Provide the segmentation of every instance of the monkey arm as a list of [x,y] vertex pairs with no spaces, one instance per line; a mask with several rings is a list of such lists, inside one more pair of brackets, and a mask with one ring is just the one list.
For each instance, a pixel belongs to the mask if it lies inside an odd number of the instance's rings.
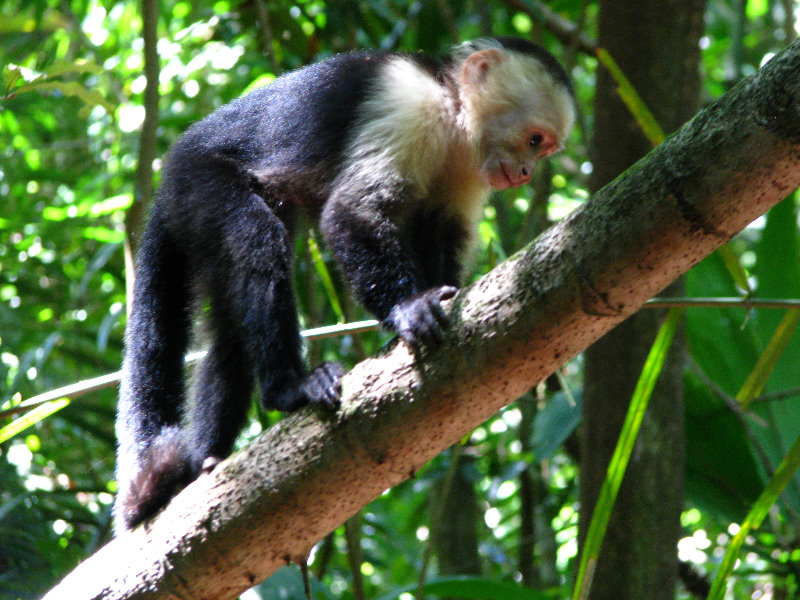
[[329,247],[335,255],[342,271],[362,304],[380,319],[383,325],[397,333],[415,349],[421,344],[434,345],[440,343],[447,320],[440,305],[441,300],[451,297],[457,289],[451,286],[441,286],[424,290],[425,278],[419,262],[425,260],[425,256],[415,256],[403,231],[403,223],[398,222],[397,215],[408,212],[408,204],[416,201],[403,184],[370,184],[360,192],[339,189],[328,201],[322,214],[321,229]]

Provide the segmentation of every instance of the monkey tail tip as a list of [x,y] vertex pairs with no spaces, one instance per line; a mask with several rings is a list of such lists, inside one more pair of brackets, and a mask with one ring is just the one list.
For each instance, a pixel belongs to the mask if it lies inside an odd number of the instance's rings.
[[167,428],[157,437],[141,459],[138,473],[132,480],[128,489],[120,492],[115,510],[117,534],[130,529],[153,516],[162,508],[183,488],[196,478],[198,471],[194,467],[184,432],[178,428]]

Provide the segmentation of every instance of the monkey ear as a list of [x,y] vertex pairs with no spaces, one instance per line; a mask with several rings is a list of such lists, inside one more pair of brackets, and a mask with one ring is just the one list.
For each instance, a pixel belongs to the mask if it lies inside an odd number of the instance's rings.
[[461,84],[472,87],[480,87],[485,83],[489,72],[497,65],[501,64],[505,59],[505,54],[500,50],[491,48],[472,53],[465,60],[462,66],[461,73]]

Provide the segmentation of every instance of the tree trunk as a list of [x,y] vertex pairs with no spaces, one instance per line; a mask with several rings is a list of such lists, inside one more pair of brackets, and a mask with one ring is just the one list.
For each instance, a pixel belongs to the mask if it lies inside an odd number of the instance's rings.
[[[683,503],[684,440],[682,386],[685,340],[677,334],[656,387],[611,518],[594,575],[590,596],[591,600],[641,598],[672,600],[678,569],[676,545],[680,530],[679,518]],[[634,0],[604,0],[600,4],[598,44],[610,52],[665,131],[672,131],[694,114],[699,98],[699,45],[705,5],[704,0],[656,0],[644,3]],[[582,442],[580,531],[582,543],[638,377],[664,315],[662,311],[643,311],[634,315],[593,345],[585,354],[584,414]],[[590,149],[594,169],[590,187],[597,191],[650,150],[650,144],[617,94],[616,85],[606,69],[600,69],[595,100],[595,130]],[[680,294],[683,288],[681,279],[665,292]]]
[[474,457],[463,451],[451,453],[451,457],[457,463],[450,468],[454,470],[452,478],[446,481],[446,485],[437,485],[433,505],[432,514],[439,517],[439,523],[431,523],[435,534],[433,539],[439,568],[439,573],[443,575],[481,575],[481,564],[478,549],[478,525],[482,520],[474,483],[468,476],[468,472],[474,463]]

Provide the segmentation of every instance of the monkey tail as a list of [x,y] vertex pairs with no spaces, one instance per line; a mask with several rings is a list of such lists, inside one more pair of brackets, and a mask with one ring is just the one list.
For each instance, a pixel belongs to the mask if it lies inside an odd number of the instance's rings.
[[173,240],[156,206],[143,237],[138,257],[133,303],[126,330],[126,344],[118,409],[117,431],[119,442],[117,460],[118,495],[115,507],[116,528],[119,532],[132,527],[157,512],[174,495],[198,474],[199,468],[193,461],[185,433],[180,426],[184,389],[183,363],[191,326],[186,258]]
[[166,427],[156,438],[140,458],[137,472],[127,486],[127,491],[119,496],[115,508],[116,525],[119,532],[133,527],[156,514],[174,496],[197,476],[185,438],[185,432],[177,427]]

